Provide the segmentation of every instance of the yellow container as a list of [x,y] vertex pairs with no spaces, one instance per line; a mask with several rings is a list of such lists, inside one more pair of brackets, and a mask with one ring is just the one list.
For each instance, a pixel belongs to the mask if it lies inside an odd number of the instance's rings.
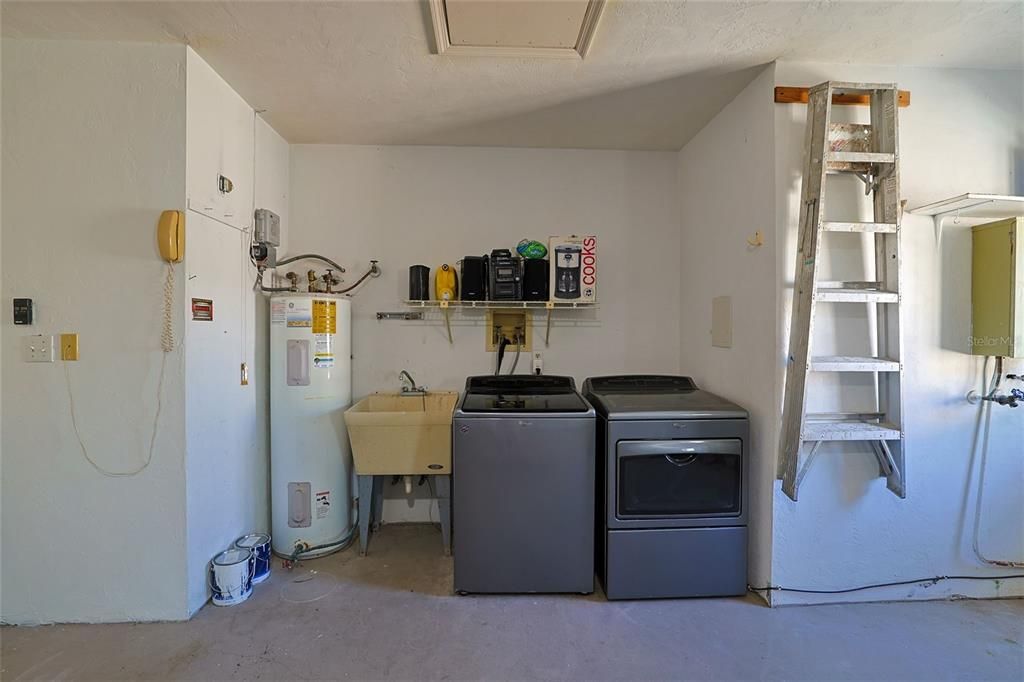
[[448,264],[443,264],[436,270],[435,279],[435,293],[437,300],[456,300],[458,295],[458,289],[457,276],[454,268]]

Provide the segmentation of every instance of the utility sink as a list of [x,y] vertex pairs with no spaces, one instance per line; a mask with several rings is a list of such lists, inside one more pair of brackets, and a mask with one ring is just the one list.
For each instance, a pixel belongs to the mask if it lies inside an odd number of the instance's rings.
[[344,416],[351,444],[356,473],[360,475],[446,475],[451,473],[451,432],[453,412],[459,394],[455,392],[431,392],[414,395],[392,394],[373,394],[360,401],[347,410]]

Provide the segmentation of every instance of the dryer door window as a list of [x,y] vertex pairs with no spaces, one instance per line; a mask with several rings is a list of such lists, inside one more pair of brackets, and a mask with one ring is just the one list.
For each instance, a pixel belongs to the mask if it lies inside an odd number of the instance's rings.
[[616,514],[618,518],[665,518],[691,516],[735,516],[741,513],[742,487],[742,442],[737,439],[709,439],[705,440],[634,441],[619,441],[617,452]]

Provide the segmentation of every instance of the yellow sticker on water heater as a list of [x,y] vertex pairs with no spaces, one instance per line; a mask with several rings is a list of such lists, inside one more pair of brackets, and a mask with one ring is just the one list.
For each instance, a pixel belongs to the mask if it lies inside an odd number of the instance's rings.
[[312,332],[315,334],[336,334],[336,302],[332,300],[322,300],[314,299],[312,302]]

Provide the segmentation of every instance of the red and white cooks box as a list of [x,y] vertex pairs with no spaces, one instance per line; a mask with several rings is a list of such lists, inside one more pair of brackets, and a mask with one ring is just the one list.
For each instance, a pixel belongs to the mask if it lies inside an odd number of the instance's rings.
[[597,238],[593,235],[570,235],[549,237],[550,281],[550,299],[557,302],[570,302],[589,303],[596,302],[598,269],[597,252]]

